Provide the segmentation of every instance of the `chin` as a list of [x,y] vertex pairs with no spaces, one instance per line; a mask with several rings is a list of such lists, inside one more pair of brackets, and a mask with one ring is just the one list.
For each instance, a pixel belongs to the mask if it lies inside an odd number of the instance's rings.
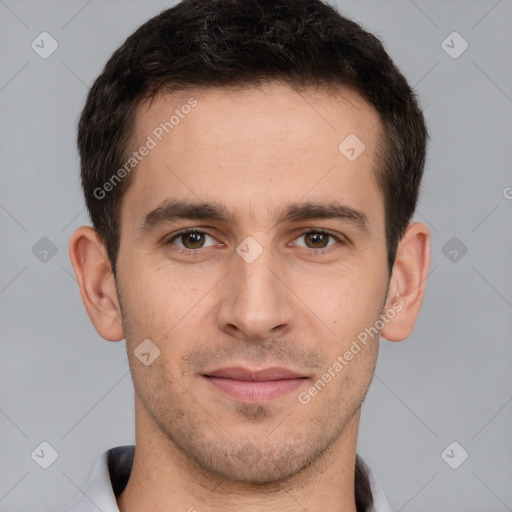
[[[273,485],[279,486],[304,469],[322,454],[311,447],[309,451],[305,445],[294,446],[260,447],[250,442],[242,445],[230,446],[227,451],[225,446],[212,449],[206,457],[204,452],[195,454],[196,463],[205,471],[223,480],[254,486],[263,486],[267,488]],[[309,453],[312,448],[315,453]]]

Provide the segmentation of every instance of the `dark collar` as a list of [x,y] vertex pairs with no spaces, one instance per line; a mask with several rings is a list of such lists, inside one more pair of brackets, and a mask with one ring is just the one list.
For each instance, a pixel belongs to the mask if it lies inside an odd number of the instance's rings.
[[[108,467],[113,491],[116,497],[120,496],[128,482],[133,464],[135,449],[135,445],[126,445],[112,448],[108,452]],[[373,499],[369,480],[362,461],[357,453],[356,458],[355,483],[355,495],[357,512],[365,512],[372,509],[373,504]]]

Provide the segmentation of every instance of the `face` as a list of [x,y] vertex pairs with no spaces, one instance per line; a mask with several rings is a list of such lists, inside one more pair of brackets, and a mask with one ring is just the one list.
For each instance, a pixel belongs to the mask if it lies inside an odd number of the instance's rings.
[[[136,147],[152,146],[141,160],[122,203],[117,282],[129,360],[136,394],[138,421],[161,432],[168,441],[200,468],[225,479],[259,483],[284,480],[320,457],[347,431],[359,410],[370,383],[377,359],[379,336],[369,337],[364,345],[360,334],[377,324],[385,302],[388,282],[383,199],[375,181],[380,124],[376,113],[354,93],[344,91],[335,97],[324,92],[300,94],[283,85],[274,84],[242,90],[213,90],[164,95],[139,108],[135,126]],[[151,364],[143,364],[135,354],[142,341],[150,339],[148,360],[159,354]],[[174,115],[171,127],[161,128]]]

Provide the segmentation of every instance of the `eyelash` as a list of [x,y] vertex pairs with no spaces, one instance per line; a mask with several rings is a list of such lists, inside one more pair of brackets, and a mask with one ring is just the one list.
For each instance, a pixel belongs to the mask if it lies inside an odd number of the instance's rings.
[[[205,234],[213,238],[216,238],[210,233],[202,229],[194,228],[187,228],[176,233],[166,240],[165,245],[172,245],[172,242],[182,236],[191,233]],[[323,229],[308,229],[298,234],[296,238],[312,233],[323,234],[335,239],[337,241],[342,245],[346,245],[349,243],[330,232]],[[195,249],[189,249],[173,248],[170,250],[192,257],[200,256],[203,248]],[[320,256],[330,252],[335,246],[329,246],[326,248],[320,249],[308,248],[304,248],[309,251],[315,256]]]

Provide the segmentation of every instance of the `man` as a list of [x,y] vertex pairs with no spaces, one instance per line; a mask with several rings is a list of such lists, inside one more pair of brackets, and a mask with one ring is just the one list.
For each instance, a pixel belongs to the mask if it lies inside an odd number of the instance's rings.
[[98,333],[110,342],[125,339],[135,393],[136,445],[117,448],[104,452],[82,494],[66,511],[303,511],[383,512],[390,509],[376,476],[356,451],[360,411],[376,366],[380,336],[395,342],[409,337],[422,303],[429,264],[429,230],[421,223],[411,223],[425,161],[427,131],[413,92],[376,38],[319,0],[185,0],[142,25],[113,55],[91,89],[79,123],[78,141],[84,194],[94,227],[82,226],[71,235],[70,256],[87,312]]

